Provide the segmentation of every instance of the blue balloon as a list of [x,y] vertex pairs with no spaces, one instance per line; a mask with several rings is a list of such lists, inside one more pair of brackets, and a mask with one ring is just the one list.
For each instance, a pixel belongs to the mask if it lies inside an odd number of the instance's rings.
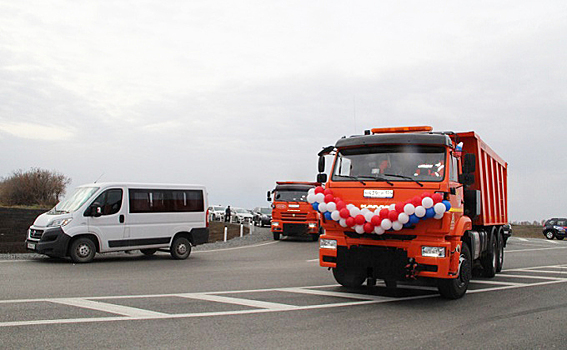
[[451,209],[451,205],[449,201],[447,200],[443,200],[442,202],[445,206],[446,207],[446,211],[449,211]]
[[408,221],[407,223],[403,225],[404,228],[408,228],[412,227],[412,223]]
[[312,205],[313,209],[317,211],[318,211],[319,202],[318,204],[318,202],[314,202]]
[[415,224],[419,223],[420,219],[414,214],[413,214],[408,218],[410,218],[409,223],[414,224]]
[[325,212],[324,215],[325,219],[330,220],[332,220],[331,215],[331,213],[329,212]]
[[433,208],[430,208],[426,209],[425,219],[426,218],[433,218],[435,216],[435,212]]

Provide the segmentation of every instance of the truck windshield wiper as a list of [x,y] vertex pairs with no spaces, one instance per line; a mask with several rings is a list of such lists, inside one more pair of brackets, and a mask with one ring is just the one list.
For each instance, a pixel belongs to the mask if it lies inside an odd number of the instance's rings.
[[388,176],[394,177],[406,179],[413,181],[422,187],[423,187],[423,184],[411,177],[403,175],[391,174],[388,173],[383,175]]
[[362,184],[366,186],[366,183],[359,178],[359,177],[347,175],[336,175],[334,176],[339,177],[351,179],[358,181]]
[[359,177],[371,179],[373,180],[384,181],[390,185],[393,186],[395,185],[392,182],[385,178],[380,176],[366,175],[360,175]]

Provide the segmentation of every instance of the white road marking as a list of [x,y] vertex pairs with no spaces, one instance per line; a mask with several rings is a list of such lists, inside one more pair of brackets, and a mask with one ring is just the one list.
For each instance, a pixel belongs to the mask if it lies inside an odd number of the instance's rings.
[[60,298],[56,299],[47,299],[48,302],[66,305],[73,306],[116,314],[124,316],[137,318],[140,317],[157,317],[167,315],[163,313],[141,309],[120,305],[99,302],[81,298]]
[[528,242],[529,240],[525,238],[523,238],[517,237],[517,240],[524,241],[524,242]]
[[313,262],[319,262],[319,258],[315,259],[312,259],[306,261],[310,263]]
[[532,248],[524,249],[510,250],[506,249],[505,251],[505,255],[507,253],[515,253],[520,252],[535,251],[552,250],[563,249],[567,249],[567,246],[563,246],[565,247],[556,247],[538,248]]
[[243,246],[230,248],[226,248],[207,250],[201,250],[203,251],[196,250],[191,253],[197,253],[208,253],[213,252],[226,251],[242,249],[249,248],[253,248],[267,245],[279,243],[279,241],[271,241],[273,242],[269,242],[252,245]]
[[184,294],[179,294],[176,296],[187,298],[209,301],[252,307],[279,311],[286,310],[291,310],[297,308],[297,306],[280,303],[274,303],[270,302],[260,301],[249,299],[237,298],[215,295],[211,294],[197,293],[188,293]]
[[340,292],[327,291],[321,290],[316,290],[304,288],[283,288],[279,291],[286,292],[290,292],[295,293],[315,295],[324,296],[328,296],[342,298],[346,298],[362,300],[366,300],[383,301],[390,300],[391,298],[381,296],[367,295],[354,293]]

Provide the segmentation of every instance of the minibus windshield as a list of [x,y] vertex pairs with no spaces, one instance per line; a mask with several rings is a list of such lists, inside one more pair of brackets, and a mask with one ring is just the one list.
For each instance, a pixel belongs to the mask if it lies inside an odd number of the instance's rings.
[[79,187],[73,194],[57,204],[57,205],[47,213],[52,215],[66,213],[71,213],[75,211],[81,207],[86,201],[90,199],[93,195],[100,187]]

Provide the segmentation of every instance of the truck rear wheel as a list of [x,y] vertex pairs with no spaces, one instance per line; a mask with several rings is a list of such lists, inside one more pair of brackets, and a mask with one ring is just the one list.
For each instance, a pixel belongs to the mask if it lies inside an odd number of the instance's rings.
[[457,278],[453,279],[438,279],[438,289],[442,297],[449,299],[459,299],[466,293],[472,274],[472,262],[470,249],[466,243],[463,243],[459,260],[459,273]]
[[496,272],[498,273],[502,271],[504,260],[504,243],[503,230],[501,226],[497,234],[497,246],[498,250],[497,265]]
[[347,269],[338,267],[332,269],[335,280],[344,287],[351,288],[359,287],[365,281],[367,276],[363,273],[365,272],[361,270]]
[[485,255],[481,259],[481,264],[483,268],[484,276],[490,278],[494,277],[497,271],[498,259],[498,242],[496,237],[497,233],[496,229],[493,228],[490,234],[490,238],[487,251]]

